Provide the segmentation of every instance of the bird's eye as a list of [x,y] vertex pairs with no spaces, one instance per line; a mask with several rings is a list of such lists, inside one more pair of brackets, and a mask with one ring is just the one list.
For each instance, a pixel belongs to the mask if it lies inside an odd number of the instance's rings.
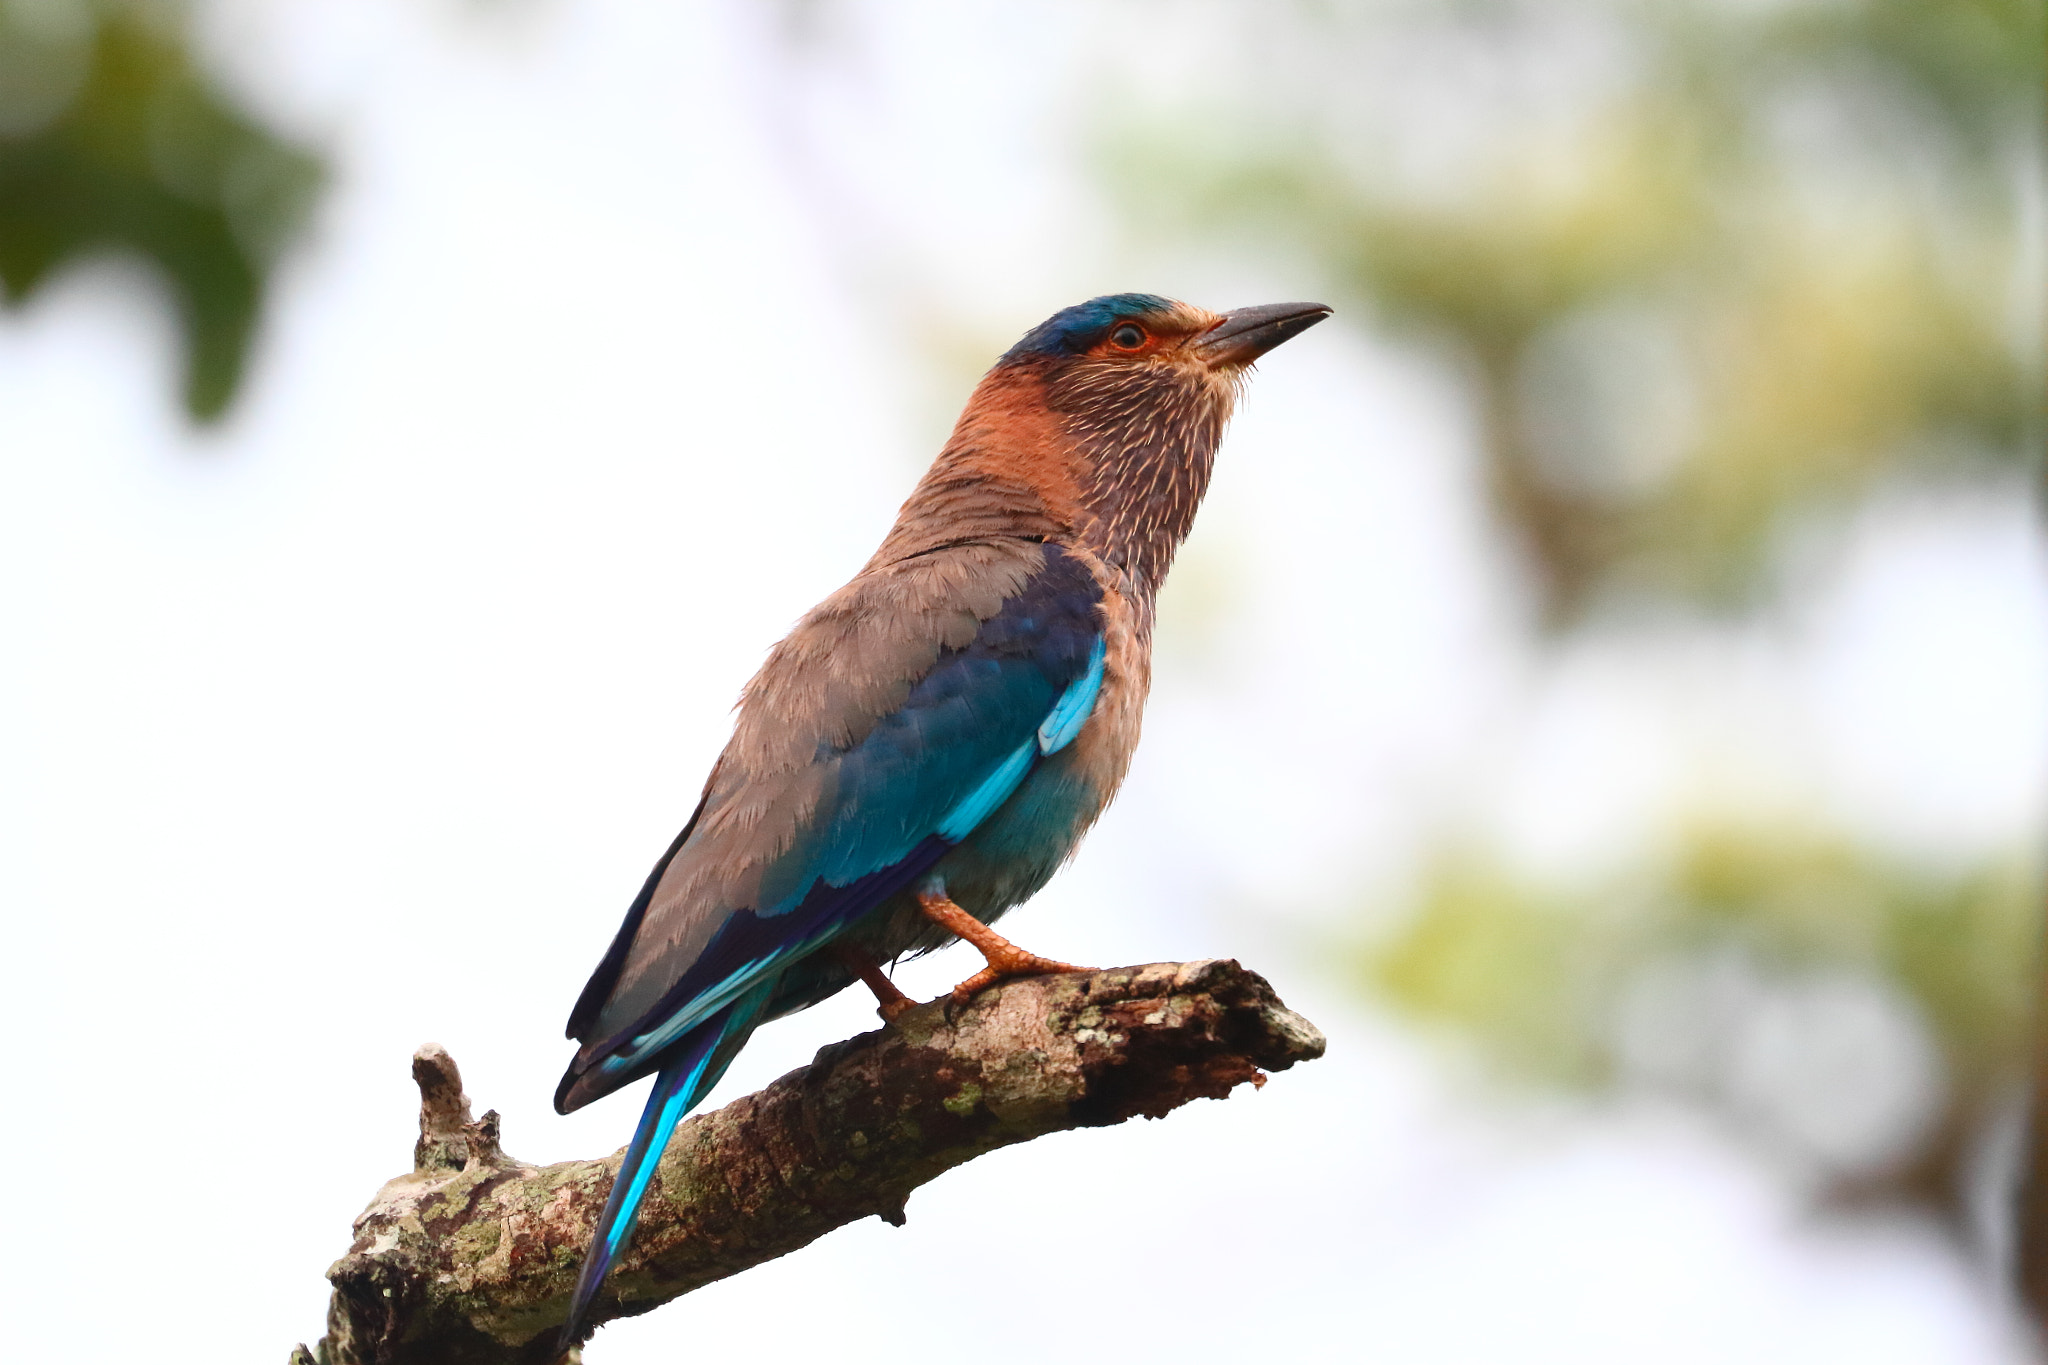
[[1124,323],[1115,328],[1110,337],[1111,342],[1121,349],[1134,350],[1142,346],[1146,339],[1146,334],[1140,327],[1131,323]]

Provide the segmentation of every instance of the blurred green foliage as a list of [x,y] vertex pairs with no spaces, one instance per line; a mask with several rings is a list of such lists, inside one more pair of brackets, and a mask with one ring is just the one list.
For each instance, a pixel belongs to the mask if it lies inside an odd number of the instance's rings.
[[[1640,1041],[1629,1036],[1647,989],[1701,1054],[1681,1074],[1654,1076],[1714,1105],[1733,1102],[1723,1074],[1746,1018],[1776,990],[1816,975],[1851,974],[1895,987],[1910,1029],[1923,1029],[1939,1055],[1941,1092],[1909,1141],[1885,1152],[1880,1175],[1945,1200],[1973,1132],[2005,1101],[2027,1050],[2039,902],[2038,878],[2020,860],[1949,873],[1886,857],[1821,831],[1704,820],[1690,827],[1668,854],[1591,884],[1545,884],[1467,851],[1446,854],[1426,880],[1414,918],[1356,956],[1365,980],[1405,1011],[1474,1040],[1510,1073],[1578,1087],[1643,1082]],[[1741,979],[1718,1011],[1685,986],[1733,968]]]
[[[1788,538],[1838,523],[1880,485],[1948,480],[2019,490],[2038,477],[2041,439],[2043,6],[2036,0],[1727,0],[1397,0],[1371,5],[1243,6],[1233,59],[1258,73],[1224,90],[1196,82],[1128,121],[1105,153],[1105,177],[1148,244],[1176,236],[1265,259],[1291,249],[1323,274],[1341,310],[1444,359],[1468,392],[1492,506],[1524,565],[1550,641],[1597,629],[1610,649],[1645,620],[1710,624],[1767,609],[1793,582],[1781,570]],[[1584,1089],[1675,1089],[1824,1168],[1834,1186],[1926,1199],[1957,1213],[1978,1136],[2013,1084],[2025,1050],[2041,885],[2034,857],[1934,873],[1828,829],[1677,818],[1669,853],[1622,856],[1631,873],[1538,879],[1473,845],[1447,849],[1395,926],[1356,954],[1360,979],[1410,1015],[1452,1028],[1509,1074]]]
[[242,378],[272,262],[303,224],[321,173],[317,159],[271,132],[238,105],[190,55],[182,7],[143,0],[0,0],[0,283],[10,304],[21,304],[65,264],[107,252],[137,255],[162,272],[179,312],[185,347],[184,406],[196,420],[221,416]]
[[[2042,7],[2027,0],[1866,0],[1824,6],[1684,3],[1411,6],[1356,23],[1357,8],[1310,6],[1294,12],[1296,79],[1283,106],[1164,118],[1112,150],[1110,176],[1151,231],[1165,219],[1205,237],[1294,242],[1327,272],[1340,301],[1368,307],[1391,327],[1447,343],[1470,377],[1496,508],[1526,552],[1548,624],[1562,627],[1607,604],[1647,600],[1742,610],[1769,594],[1773,554],[1788,521],[1847,503],[1881,475],[1977,473],[2036,459],[2042,381],[2037,300],[2024,298],[2043,78]],[[1411,44],[1424,21],[1502,62],[1558,60],[1541,30],[1561,17],[1603,25],[1625,56],[1626,77],[1592,69],[1571,116],[1488,107],[1484,88],[1454,118],[1482,125],[1474,153],[1435,156],[1430,177],[1405,174],[1403,148],[1434,133],[1426,105],[1380,111],[1328,76],[1336,53]]]

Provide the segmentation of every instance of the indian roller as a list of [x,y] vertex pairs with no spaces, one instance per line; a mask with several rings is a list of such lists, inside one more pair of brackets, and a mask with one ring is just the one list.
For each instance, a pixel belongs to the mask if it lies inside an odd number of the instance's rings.
[[569,1344],[630,1235],[653,1171],[678,1121],[709,1091],[759,1024],[822,1001],[858,979],[875,991],[885,1020],[910,1007],[880,966],[963,938],[981,950],[987,965],[954,989],[959,1000],[1004,977],[1077,969],[1022,951],[987,926],[1046,884],[1115,794],[1132,758],[1148,687],[1156,595],[1209,483],[1216,450],[1248,369],[1259,356],[1330,315],[1323,304],[1283,303],[1217,314],[1150,294],[1105,295],[1059,312],[1026,334],[979,382],[943,451],[909,496],[880,548],[852,580],[802,618],[744,689],[734,729],[688,822],[654,867],[571,1013],[566,1034],[580,1045],[554,1096],[564,1114],[651,1074],[656,1078],[588,1250],[562,1341]]

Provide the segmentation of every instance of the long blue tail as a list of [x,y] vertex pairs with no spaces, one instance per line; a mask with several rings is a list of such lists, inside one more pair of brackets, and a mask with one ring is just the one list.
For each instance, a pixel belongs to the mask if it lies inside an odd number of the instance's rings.
[[563,1352],[576,1343],[582,1321],[606,1276],[631,1237],[647,1187],[678,1122],[714,1086],[755,1027],[777,983],[774,977],[750,990],[676,1041],[658,1074],[595,1231],[559,1342]]

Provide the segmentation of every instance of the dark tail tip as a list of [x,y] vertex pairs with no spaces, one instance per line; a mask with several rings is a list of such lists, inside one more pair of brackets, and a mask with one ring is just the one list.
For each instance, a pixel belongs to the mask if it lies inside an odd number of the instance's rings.
[[573,1064],[561,1078],[553,1097],[553,1106],[557,1115],[566,1115],[577,1107],[569,1102],[570,1091],[580,1074]]

